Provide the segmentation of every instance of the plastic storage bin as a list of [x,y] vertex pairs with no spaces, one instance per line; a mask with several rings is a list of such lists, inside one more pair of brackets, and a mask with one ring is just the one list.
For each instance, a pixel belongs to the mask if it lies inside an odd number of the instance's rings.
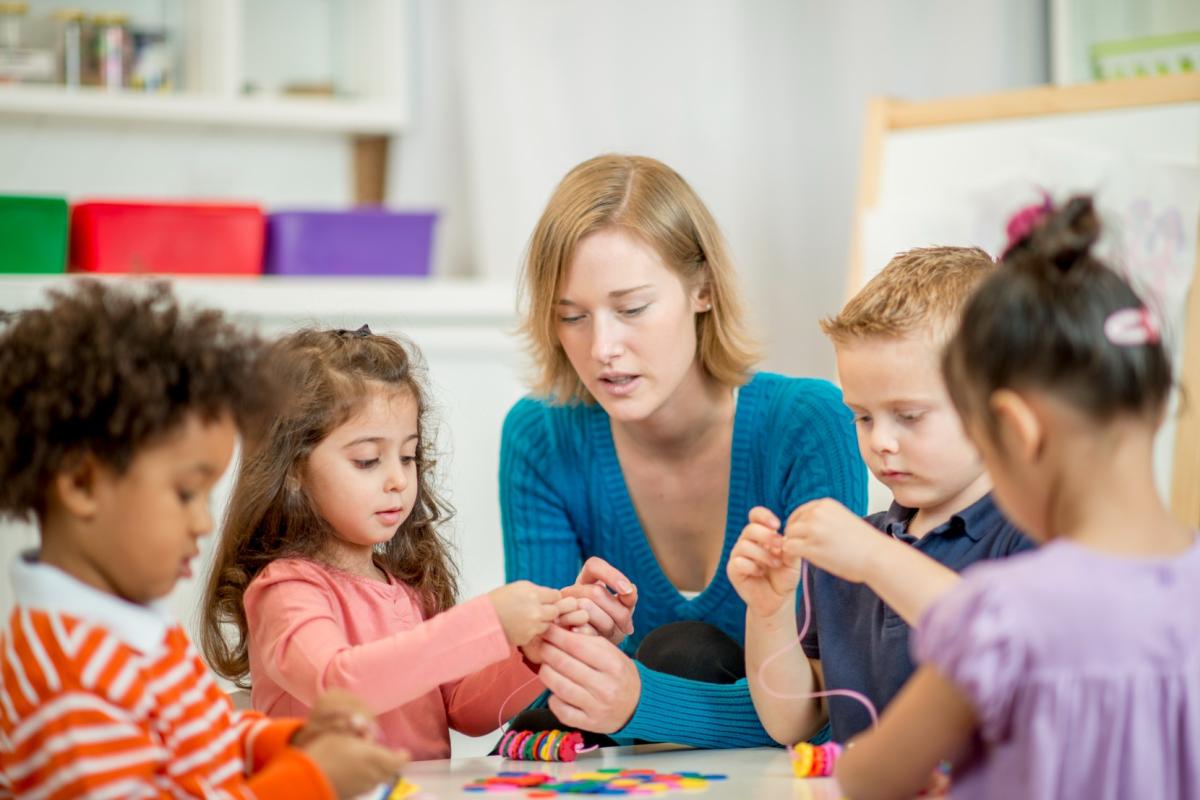
[[374,209],[357,209],[349,211],[285,211],[270,214],[268,220],[268,240],[264,272],[282,275],[426,275],[430,273],[433,229],[437,212],[405,213]]
[[60,273],[65,272],[68,237],[68,207],[65,199],[56,197],[0,196],[0,273]]
[[231,205],[92,201],[73,206],[71,224],[71,268],[76,271],[110,273],[233,274],[261,274],[265,232],[264,216],[260,207],[253,205]]

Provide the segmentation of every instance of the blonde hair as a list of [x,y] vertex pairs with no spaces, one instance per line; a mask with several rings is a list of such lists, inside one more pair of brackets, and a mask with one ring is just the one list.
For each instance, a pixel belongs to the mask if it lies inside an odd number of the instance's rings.
[[589,234],[616,225],[638,234],[691,289],[703,284],[708,290],[712,310],[696,315],[697,351],[704,370],[720,383],[732,386],[744,383],[758,356],[756,345],[748,332],[733,266],[717,224],[692,188],[671,168],[652,158],[610,154],[593,158],[574,167],[557,186],[532,234],[522,275],[524,308],[521,330],[535,365],[534,392],[561,402],[594,402],[559,343],[556,328],[556,309],[564,277],[579,241]]
[[921,329],[930,328],[938,338],[948,338],[956,327],[962,309],[978,284],[993,273],[996,264],[986,252],[976,247],[942,247],[914,248],[897,255],[852,298],[837,315],[820,320],[821,329],[836,344],[844,344],[852,340],[875,337],[900,337]]

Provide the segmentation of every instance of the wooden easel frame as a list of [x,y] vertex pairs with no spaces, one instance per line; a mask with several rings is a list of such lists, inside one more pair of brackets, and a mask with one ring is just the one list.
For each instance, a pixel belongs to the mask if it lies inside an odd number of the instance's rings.
[[[1183,74],[1060,87],[1049,86],[977,96],[922,102],[912,102],[880,98],[869,101],[865,123],[847,293],[854,293],[861,286],[863,273],[860,241],[866,212],[877,204],[885,139],[889,132],[902,129],[1083,112],[1200,101],[1200,74]],[[1200,527],[1200,254],[1198,256],[1187,304],[1181,376],[1182,401],[1178,417],[1173,454],[1171,497],[1172,511],[1187,524]]]

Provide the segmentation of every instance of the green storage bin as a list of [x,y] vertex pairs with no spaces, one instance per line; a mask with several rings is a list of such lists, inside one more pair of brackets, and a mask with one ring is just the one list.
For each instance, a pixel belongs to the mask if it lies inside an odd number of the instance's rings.
[[65,199],[54,197],[0,196],[0,273],[65,273],[68,239],[68,205]]

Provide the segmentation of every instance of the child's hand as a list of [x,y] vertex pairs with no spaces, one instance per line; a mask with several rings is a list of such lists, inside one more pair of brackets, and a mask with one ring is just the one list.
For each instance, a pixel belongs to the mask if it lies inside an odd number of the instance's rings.
[[305,724],[292,735],[291,744],[301,748],[322,735],[337,733],[376,741],[380,740],[380,731],[373,713],[356,695],[341,689],[332,689],[318,697]]
[[522,580],[511,583],[491,591],[488,595],[496,611],[509,642],[519,648],[544,633],[560,615],[558,604],[562,594],[558,591]]
[[325,775],[339,798],[352,798],[371,790],[380,784],[393,781],[409,759],[407,752],[391,750],[380,745],[354,736],[333,733],[319,736],[301,748],[317,765]]
[[[563,596],[556,603],[559,614],[554,624],[565,629],[583,633],[596,633],[588,623],[589,618],[588,611],[580,607],[578,599]],[[520,648],[527,660],[535,664],[541,664],[541,646],[544,639],[540,636],[536,636]]]
[[732,585],[752,612],[763,617],[769,617],[778,612],[785,602],[793,602],[799,578],[799,568],[789,565],[783,558],[783,538],[778,532],[780,522],[771,511],[763,507],[756,507],[749,512],[749,521],[731,552],[727,567],[727,574]]
[[865,581],[870,559],[883,539],[876,529],[835,500],[827,498],[806,503],[795,510],[789,518],[783,544],[785,560],[796,565],[798,559],[804,559],[844,580],[856,583]]

